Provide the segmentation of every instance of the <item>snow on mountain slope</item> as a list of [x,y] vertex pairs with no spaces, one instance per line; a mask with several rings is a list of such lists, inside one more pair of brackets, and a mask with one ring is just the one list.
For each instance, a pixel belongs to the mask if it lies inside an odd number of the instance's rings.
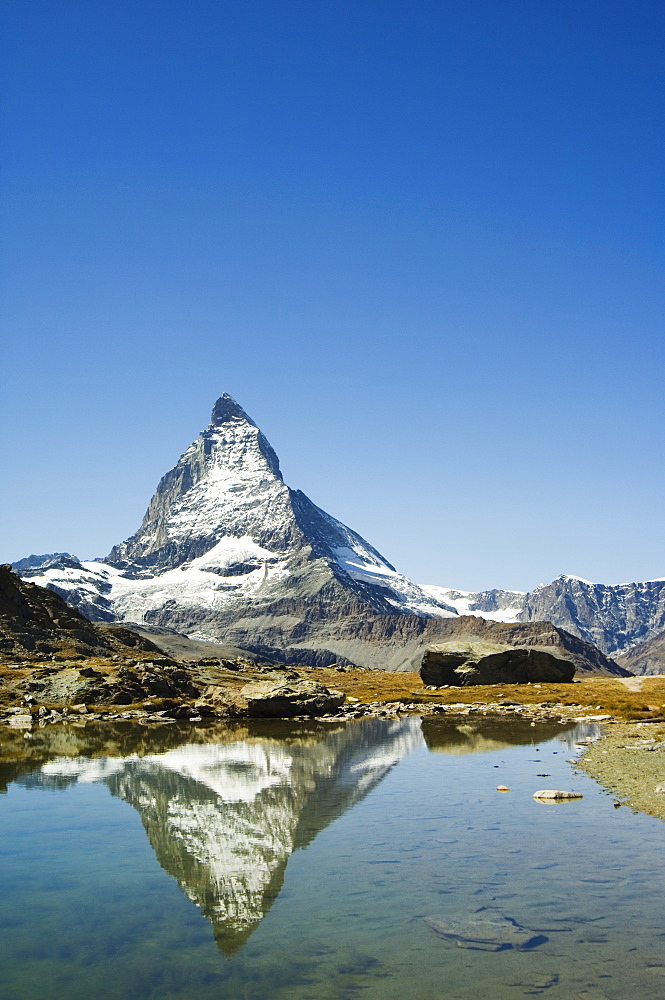
[[94,561],[82,562],[71,556],[61,558],[49,557],[45,565],[17,571],[22,578],[53,591],[59,595],[88,619],[97,622],[114,622],[118,616],[111,602],[112,579],[116,572],[114,568],[102,563]]
[[255,544],[274,553],[302,540],[295,537],[289,489],[282,480],[277,457],[260,430],[236,402],[228,396],[222,396],[215,405],[209,426],[183,454],[176,465],[160,481],[139,529],[134,535],[113,549],[107,558],[110,563],[159,573],[180,565],[206,553],[224,538],[236,539],[251,538]]
[[522,611],[526,594],[522,592],[493,590],[477,593],[444,588],[432,585],[421,585],[421,589],[435,599],[452,607],[460,616],[469,615],[480,617],[491,621],[511,623],[520,621],[519,616]]

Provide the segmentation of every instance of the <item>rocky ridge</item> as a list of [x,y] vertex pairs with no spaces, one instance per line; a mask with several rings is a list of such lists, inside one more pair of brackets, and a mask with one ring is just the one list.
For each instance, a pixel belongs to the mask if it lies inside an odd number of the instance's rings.
[[660,580],[614,585],[592,583],[573,576],[561,576],[550,584],[539,586],[525,597],[523,609],[518,617],[520,621],[548,620],[590,642],[609,655],[623,652],[665,630],[665,580]]
[[[541,585],[528,593],[494,590],[475,593],[425,585],[426,591],[462,614],[476,615],[491,620],[507,622],[525,622],[548,621],[595,645],[608,656],[621,655],[665,630],[665,579],[615,585],[593,583],[572,575],[562,575],[550,583]],[[622,665],[629,666],[626,659]]]

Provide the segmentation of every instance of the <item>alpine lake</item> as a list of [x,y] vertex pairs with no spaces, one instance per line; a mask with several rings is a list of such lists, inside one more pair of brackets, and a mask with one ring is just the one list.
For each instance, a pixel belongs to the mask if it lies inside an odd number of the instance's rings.
[[[582,741],[598,736],[595,726],[494,719],[409,717],[394,720],[371,718],[349,722],[262,722],[196,725],[80,724],[0,734],[0,996],[5,1000],[264,1000],[458,1000],[546,995],[553,1000],[658,998],[665,994],[665,824],[614,804],[612,796],[574,767]],[[584,798],[555,804],[533,800],[533,792],[546,787],[578,791]]]

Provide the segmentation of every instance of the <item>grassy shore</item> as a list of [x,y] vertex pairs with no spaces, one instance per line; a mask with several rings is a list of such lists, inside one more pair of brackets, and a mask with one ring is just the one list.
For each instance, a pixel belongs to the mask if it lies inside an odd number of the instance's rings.
[[665,794],[654,791],[658,785],[665,782],[665,676],[621,680],[603,677],[584,679],[571,684],[496,685],[428,691],[424,689],[417,674],[389,674],[381,672],[336,672],[329,669],[314,672],[317,680],[340,689],[361,702],[401,702],[415,700],[433,705],[454,705],[467,704],[481,711],[491,711],[502,702],[517,702],[531,712],[541,714],[556,712],[569,718],[609,715],[610,719],[602,723],[603,738],[589,747],[578,764],[589,775],[614,793],[621,804],[665,820]]
[[656,787],[665,781],[665,724],[626,723],[604,726],[603,738],[589,747],[579,764],[589,775],[616,794],[617,801],[634,809],[665,820],[665,794],[656,792]]
[[431,690],[424,687],[418,673],[393,673],[375,670],[325,668],[312,671],[309,676],[327,686],[341,690],[350,698],[357,698],[361,702],[418,702],[432,705],[441,704],[497,705],[501,700],[514,700],[526,706],[538,707],[546,702],[552,707],[560,708],[571,717],[593,713],[608,714],[620,721],[646,721],[665,716],[665,676],[640,678],[637,685],[630,687],[620,679],[599,677],[577,680],[571,684],[533,684],[454,687]]

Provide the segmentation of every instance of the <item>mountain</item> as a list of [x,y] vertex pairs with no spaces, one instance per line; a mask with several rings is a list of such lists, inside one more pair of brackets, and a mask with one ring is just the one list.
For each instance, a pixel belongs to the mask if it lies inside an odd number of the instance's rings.
[[54,553],[38,555],[33,554],[18,561],[12,564],[13,569],[20,575],[36,568],[44,569],[52,565],[58,565],[62,560],[71,559],[78,562],[74,556],[67,552]]
[[453,608],[460,615],[471,615],[498,622],[517,622],[524,607],[524,603],[527,596],[525,592],[509,591],[494,589],[476,593],[427,585],[422,588],[432,597]]
[[544,616],[557,625],[596,645],[608,655],[625,651],[665,630],[665,580],[661,580],[615,585],[593,583],[574,576],[562,576],[549,584],[540,586],[526,596],[519,620],[524,621],[542,620]]
[[[639,644],[654,638],[665,629],[665,579],[616,585],[593,583],[573,575],[562,575],[551,583],[538,586],[530,593],[496,590],[474,593],[433,586],[423,586],[424,590],[433,597],[457,610],[459,614],[475,615],[498,622],[528,622],[547,621],[596,646],[607,655],[626,654]],[[619,662],[628,667],[628,661],[624,656]]]
[[455,617],[457,612],[404,577],[368,542],[284,483],[275,452],[254,422],[231,396],[223,395],[214,405],[210,424],[160,482],[137,533],[114,547],[105,560],[80,562],[68,555],[25,568],[22,575],[59,593],[92,620],[133,622],[175,629],[195,639],[218,640],[267,653],[290,647],[289,658],[298,660],[297,648],[320,651],[308,661],[331,663],[345,655],[323,646],[314,634],[335,619],[401,615]]
[[655,636],[633,647],[616,658],[618,663],[626,669],[636,675],[654,675],[665,674],[665,630]]
[[[290,591],[312,595],[337,585],[379,613],[454,614],[453,610],[430,596],[398,572],[364,539],[316,506],[301,492],[292,490],[284,484],[276,454],[256,424],[230,396],[224,395],[215,403],[210,424],[160,482],[137,533],[112,549],[106,561],[136,581],[130,588],[129,605],[154,608],[154,586],[137,582],[159,576],[161,583],[172,570],[180,583],[185,571],[216,580],[212,604],[216,612],[226,610],[248,594],[267,605],[275,592]],[[118,593],[119,608],[127,605]]]
[[[348,662],[392,670],[409,669],[413,657],[429,643],[476,634],[476,617],[496,623],[535,620],[525,615],[529,594],[495,590],[476,595],[417,585],[401,574],[367,541],[284,483],[277,456],[258,426],[227,393],[215,402],[210,423],[159,483],[138,530],[101,560],[81,562],[68,554],[51,554],[42,565],[35,565],[36,556],[22,562],[22,575],[58,593],[93,621],[115,621],[175,630],[193,639],[220,642],[276,661],[319,665]],[[617,673],[617,665],[588,651],[580,654],[580,669]],[[521,643],[519,627],[511,631],[515,645]],[[533,643],[529,629],[523,629],[523,641]]]

